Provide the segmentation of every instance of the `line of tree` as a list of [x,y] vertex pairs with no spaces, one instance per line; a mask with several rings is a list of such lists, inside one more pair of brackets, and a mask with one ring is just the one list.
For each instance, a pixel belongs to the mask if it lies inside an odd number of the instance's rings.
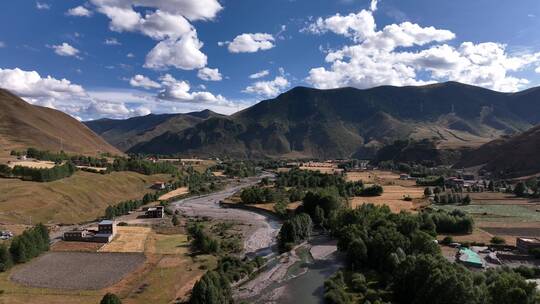
[[347,181],[340,175],[334,175],[322,173],[318,171],[302,170],[296,168],[286,172],[282,172],[278,173],[275,183],[276,187],[292,187],[300,189],[311,189],[335,187],[338,191],[340,196],[346,197],[359,196],[374,196],[381,195],[384,189],[379,185],[373,185],[369,187],[365,187],[362,181]]
[[135,172],[146,175],[163,174],[178,174],[179,171],[177,167],[170,163],[166,162],[154,162],[143,159],[135,158],[116,158],[113,163],[110,169],[113,171],[130,171]]
[[24,231],[21,235],[14,237],[11,242],[9,248],[4,244],[0,245],[0,271],[6,271],[14,264],[24,263],[27,262],[33,258],[38,256],[42,253],[49,250],[49,245],[50,241],[48,229],[42,224],[38,224],[33,227]]
[[69,177],[74,174],[77,169],[71,162],[67,162],[61,165],[57,165],[51,168],[34,168],[22,166],[16,166],[12,169],[8,166],[4,165],[0,165],[0,174],[4,177],[13,177],[20,178],[26,181],[45,182],[49,182]]
[[436,228],[436,233],[456,233],[465,234],[472,233],[474,226],[474,221],[472,217],[459,209],[456,209],[448,213],[442,210],[434,211],[427,211],[422,214],[428,217],[432,221]]
[[460,193],[450,192],[447,192],[443,193],[436,193],[433,198],[434,203],[437,204],[457,204],[468,205],[471,203],[471,199],[469,195],[468,194],[464,195]]

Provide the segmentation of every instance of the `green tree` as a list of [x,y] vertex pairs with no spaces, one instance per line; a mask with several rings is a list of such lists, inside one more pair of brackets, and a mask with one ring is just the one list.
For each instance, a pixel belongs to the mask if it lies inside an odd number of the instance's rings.
[[521,182],[520,182],[518,183],[517,183],[513,191],[516,196],[521,197],[525,195],[527,190],[525,183]]
[[172,218],[172,223],[174,226],[178,226],[180,223],[180,222],[176,214],[174,214]]
[[118,296],[112,293],[109,293],[105,294],[100,302],[100,304],[120,304],[122,303]]
[[5,244],[1,244],[0,247],[0,272],[2,272],[6,271],[12,266],[13,262],[9,251],[8,248]]

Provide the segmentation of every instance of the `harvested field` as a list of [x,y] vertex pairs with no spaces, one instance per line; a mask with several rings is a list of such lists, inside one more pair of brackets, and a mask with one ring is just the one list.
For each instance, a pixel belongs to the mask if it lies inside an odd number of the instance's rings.
[[85,242],[74,242],[58,241],[52,245],[50,250],[54,252],[96,252],[104,245],[103,243]]
[[165,200],[189,193],[189,191],[188,187],[181,187],[167,193],[159,197],[159,201]]
[[471,234],[442,234],[437,237],[438,240],[442,240],[445,236],[451,236],[455,242],[470,242],[483,243],[488,244],[493,236],[493,235],[481,229],[475,228]]
[[528,205],[533,204],[528,199],[524,198],[519,198],[512,194],[501,193],[497,192],[480,192],[476,193],[467,193],[471,198],[473,204],[480,205],[508,205],[506,204],[515,205]]
[[47,169],[52,168],[56,165],[54,164],[56,163],[49,161],[48,161],[26,160],[28,161],[13,161],[9,163],[9,167],[14,168],[15,166],[19,166],[32,168],[41,169]]
[[124,253],[135,252],[144,252],[145,248],[146,241],[152,229],[148,227],[128,227],[116,226],[116,235],[113,240],[109,243],[104,245],[98,252],[120,252]]
[[341,173],[343,170],[336,167],[338,166],[328,167],[306,166],[302,166],[298,168],[301,170],[318,171],[322,173],[328,174]]
[[533,228],[507,227],[483,227],[482,230],[484,230],[494,235],[503,236],[526,237],[536,237],[540,236],[540,228]]
[[58,289],[85,290],[95,290],[107,287],[121,280],[124,276],[138,268],[145,260],[144,254],[126,253],[91,253],[59,252],[50,252],[24,265],[11,275],[11,280],[26,286]]
[[104,167],[99,167],[83,166],[75,166],[79,169],[88,169],[98,171],[105,171],[108,169]]
[[[393,212],[399,212],[403,210],[408,211],[412,210],[423,204],[423,189],[419,187],[406,187],[394,185],[390,185],[388,186],[384,186],[384,191],[381,196],[369,197],[354,197],[351,201],[351,207],[354,208],[365,203],[370,203],[376,205],[388,205]],[[402,198],[406,196],[412,197],[413,201],[406,201]]]
[[416,181],[412,180],[401,180],[399,174],[390,171],[372,170],[367,171],[357,172],[348,172],[346,175],[346,181],[357,181],[361,180],[366,184],[370,184],[391,185],[396,185],[408,187],[412,187],[416,186]]

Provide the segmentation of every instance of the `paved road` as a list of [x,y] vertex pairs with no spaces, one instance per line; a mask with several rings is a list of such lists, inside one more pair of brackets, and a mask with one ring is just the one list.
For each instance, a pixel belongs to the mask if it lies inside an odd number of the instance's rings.
[[269,173],[260,176],[247,178],[243,179],[238,183],[220,191],[203,196],[183,199],[172,203],[170,208],[191,217],[196,216],[204,216],[216,219],[225,220],[232,220],[247,224],[251,224],[252,228],[249,232],[245,242],[244,247],[246,253],[262,252],[267,253],[274,243],[280,227],[280,223],[263,215],[250,211],[239,209],[224,208],[220,207],[219,202],[231,196],[238,191],[242,189],[256,184],[264,177],[270,177]]

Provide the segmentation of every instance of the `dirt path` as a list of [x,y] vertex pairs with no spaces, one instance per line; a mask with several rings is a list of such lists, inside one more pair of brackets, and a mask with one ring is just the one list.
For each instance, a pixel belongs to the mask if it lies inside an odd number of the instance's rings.
[[198,216],[214,218],[214,219],[235,221],[246,225],[248,228],[246,232],[247,236],[244,245],[245,252],[250,253],[257,252],[271,247],[274,243],[280,227],[280,223],[265,216],[254,212],[240,209],[224,208],[220,207],[219,202],[232,195],[242,189],[256,184],[264,177],[269,177],[268,173],[260,176],[247,178],[243,179],[239,182],[221,191],[203,196],[183,199],[172,203],[170,208],[190,217]]

